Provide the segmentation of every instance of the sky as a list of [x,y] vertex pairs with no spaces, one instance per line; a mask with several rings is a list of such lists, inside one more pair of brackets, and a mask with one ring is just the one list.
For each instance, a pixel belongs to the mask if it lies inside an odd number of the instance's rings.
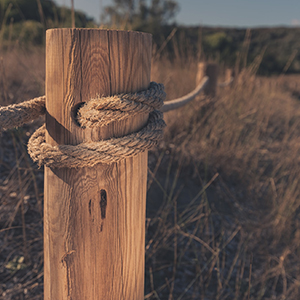
[[[177,0],[180,10],[175,19],[178,24],[183,25],[190,25],[238,27],[260,27],[283,26],[300,26],[300,0]],[[83,11],[98,21],[100,16],[101,8],[112,4],[113,0],[74,0],[75,9]],[[56,4],[70,6],[71,0],[55,0]]]

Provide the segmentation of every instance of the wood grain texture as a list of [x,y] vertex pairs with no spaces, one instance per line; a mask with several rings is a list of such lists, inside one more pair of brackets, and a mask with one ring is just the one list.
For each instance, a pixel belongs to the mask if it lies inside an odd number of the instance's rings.
[[[76,300],[120,300],[140,300],[144,298],[144,254],[145,232],[145,209],[147,174],[147,152],[111,165],[99,164],[95,168],[71,169],[57,169],[45,168],[44,248],[44,299],[51,300],[71,299]],[[106,96],[122,92],[133,92],[147,88],[150,82],[151,46],[151,35],[143,33],[92,29],[52,29],[47,31],[46,42],[46,126],[47,130],[46,141],[51,144],[77,144],[81,142],[121,136],[135,131],[146,125],[148,114],[133,117],[122,122],[114,123],[102,128],[90,129],[82,129],[78,127],[72,116],[74,109],[79,103],[87,101],[98,94]]]

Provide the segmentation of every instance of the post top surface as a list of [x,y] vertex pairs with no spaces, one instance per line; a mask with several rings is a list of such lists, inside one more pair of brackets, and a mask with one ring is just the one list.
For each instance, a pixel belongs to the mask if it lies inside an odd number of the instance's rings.
[[65,31],[69,32],[71,31],[75,32],[76,31],[81,32],[79,31],[84,31],[105,32],[116,32],[126,34],[136,34],[152,36],[152,34],[144,32],[127,30],[111,29],[90,28],[89,28],[53,28],[45,30],[48,33],[60,31],[62,32]]

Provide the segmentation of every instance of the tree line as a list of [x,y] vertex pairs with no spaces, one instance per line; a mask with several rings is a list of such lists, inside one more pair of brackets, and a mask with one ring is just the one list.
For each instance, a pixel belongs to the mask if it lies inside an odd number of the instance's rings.
[[[183,60],[193,57],[197,59],[211,59],[220,63],[224,63],[231,67],[236,66],[236,62],[244,55],[243,62],[246,66],[252,63],[258,55],[264,55],[257,72],[262,75],[279,74],[283,72],[292,73],[300,73],[300,54],[298,50],[300,46],[299,36],[300,28],[258,28],[250,30],[248,52],[243,54],[243,44],[245,43],[246,29],[227,28],[196,27],[178,26],[175,18],[180,8],[176,0],[113,0],[111,5],[104,7],[101,19],[102,26],[109,28],[117,28],[149,32],[153,34],[154,48],[159,49],[161,54],[172,60],[179,56]],[[0,43],[2,49],[16,40],[20,45],[43,45],[45,41],[45,28],[72,27],[72,13],[70,8],[59,6],[52,0],[0,0]],[[75,27],[88,28],[100,27],[94,20],[83,12],[75,10]]]

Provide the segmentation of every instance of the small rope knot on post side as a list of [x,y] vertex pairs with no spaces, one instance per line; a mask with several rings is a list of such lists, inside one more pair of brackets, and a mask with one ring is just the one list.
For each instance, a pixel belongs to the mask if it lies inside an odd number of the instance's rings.
[[163,106],[163,102],[166,96],[163,85],[151,82],[148,90],[139,92],[126,94],[124,93],[107,97],[96,97],[85,103],[78,111],[77,120],[81,127],[86,128],[105,126],[115,121],[120,121],[132,116],[142,113],[150,113],[155,110],[159,109]]
[[[76,145],[61,145],[53,146],[45,142],[45,135],[46,129],[44,125],[37,130],[31,137],[28,142],[28,152],[33,160],[38,163],[39,166],[44,165],[59,168],[65,167],[70,168],[92,167],[99,163],[113,163],[126,158],[137,155],[139,153],[148,150],[157,145],[163,136],[163,130],[166,125],[163,119],[163,114],[157,109],[160,109],[166,96],[163,85],[151,82],[148,90],[135,93],[121,94],[108,97],[97,97],[87,102],[78,110],[77,117],[77,121],[81,127],[88,128],[105,126],[114,121],[120,121],[131,116],[142,113],[149,113],[149,117],[147,125],[139,131],[120,138],[113,138],[96,142],[86,142]],[[36,118],[45,113],[45,96],[18,104],[0,108],[0,131],[8,128],[20,126]]]

